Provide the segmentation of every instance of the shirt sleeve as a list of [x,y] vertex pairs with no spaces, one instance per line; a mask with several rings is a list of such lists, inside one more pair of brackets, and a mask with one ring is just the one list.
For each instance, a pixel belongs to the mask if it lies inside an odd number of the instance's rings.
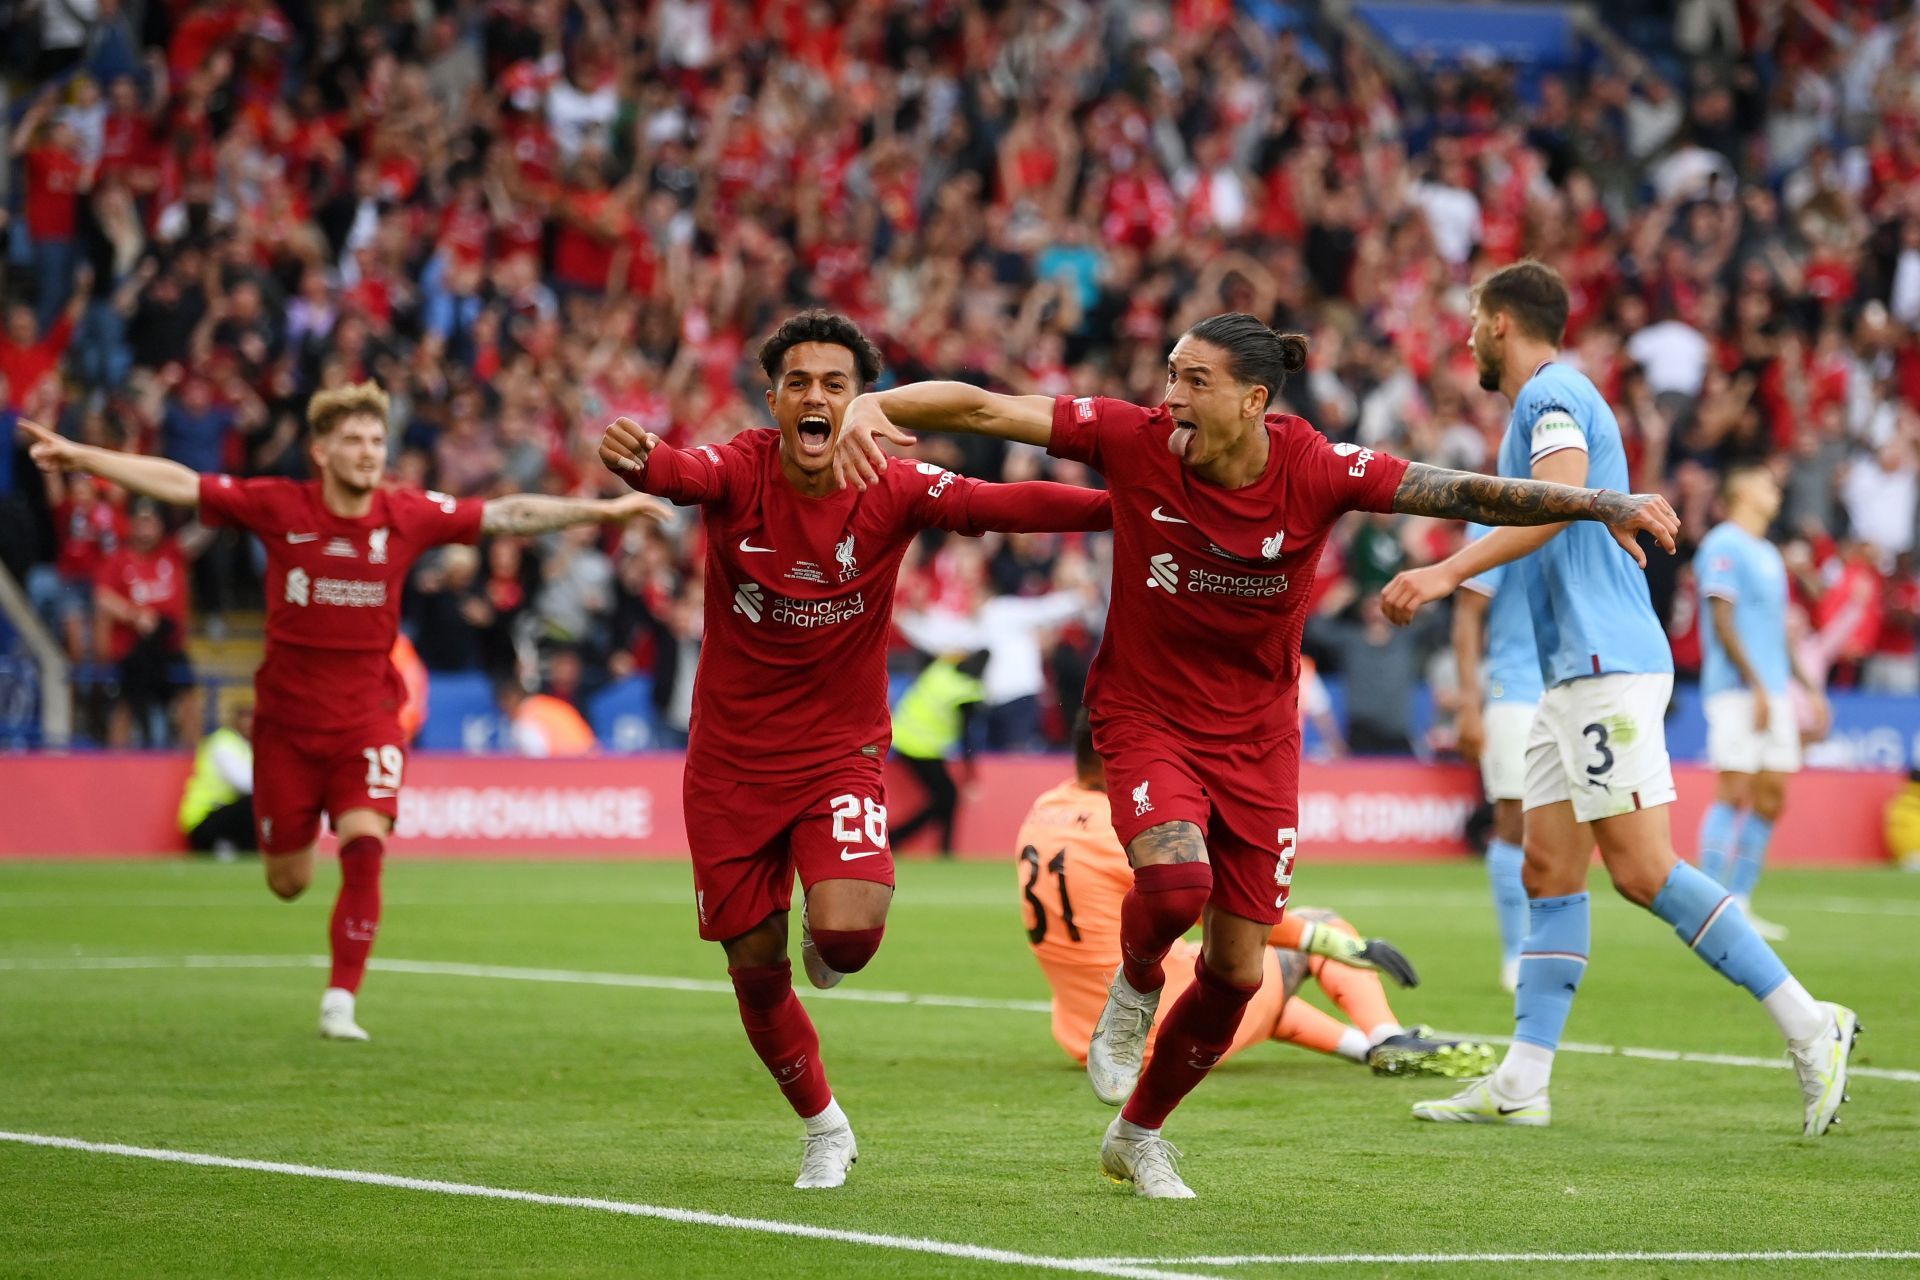
[[663,442],[650,451],[645,467],[638,474],[622,472],[622,478],[635,490],[664,498],[678,505],[701,505],[727,501],[736,472],[741,470],[743,460],[737,451],[722,446],[704,445],[684,451]]
[[249,480],[221,474],[201,475],[199,487],[199,517],[203,524],[244,528],[256,533],[271,531],[279,526],[272,517],[276,509],[284,511],[287,504],[273,501],[282,484],[268,480]]
[[1054,456],[1081,462],[1107,475],[1113,466],[1124,461],[1127,449],[1138,447],[1144,441],[1139,429],[1149,420],[1149,411],[1128,402],[1105,397],[1081,397],[1061,396],[1056,398],[1048,452]]
[[1696,572],[1700,593],[1703,598],[1718,598],[1734,602],[1738,600],[1738,566],[1734,556],[1723,546],[1704,545],[1696,559]]
[[[1460,584],[1465,588],[1473,591],[1480,595],[1491,598],[1497,595],[1505,574],[1506,564],[1492,566]],[[1476,541],[1489,531],[1485,526],[1469,525],[1468,544]]]
[[400,509],[406,513],[410,540],[421,549],[451,543],[475,544],[481,535],[485,503],[482,499],[458,499],[437,491],[399,490],[392,494]]
[[1334,444],[1304,422],[1300,427],[1303,443],[1294,462],[1300,471],[1303,495],[1318,504],[1327,521],[1347,511],[1391,512],[1396,493],[1410,463],[1400,457],[1351,443]]
[[973,536],[989,531],[1016,532],[1104,531],[1112,528],[1111,498],[1105,491],[1042,481],[996,484],[960,476],[927,463],[916,465],[914,481],[926,480],[914,501],[919,524]]
[[1525,432],[1530,462],[1535,464],[1550,454],[1570,449],[1588,452],[1589,446],[1584,425],[1574,411],[1553,392],[1549,390],[1525,396],[1517,417],[1517,428]]

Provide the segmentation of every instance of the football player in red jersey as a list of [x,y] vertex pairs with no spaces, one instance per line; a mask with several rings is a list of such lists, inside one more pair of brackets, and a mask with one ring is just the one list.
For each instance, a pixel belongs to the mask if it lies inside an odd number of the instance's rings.
[[316,394],[308,407],[314,481],[201,475],[172,461],[76,444],[35,423],[23,421],[35,462],[45,470],[88,472],[165,503],[198,508],[203,523],[239,525],[259,537],[266,549],[267,638],[265,660],[256,675],[255,806],[268,885],[281,899],[296,899],[311,883],[320,818],[326,813],[338,840],[343,881],[330,926],[332,969],[321,1007],[320,1032],[331,1040],[366,1040],[355,1016],[355,1000],[380,917],[380,875],[385,843],[396,815],[406,755],[398,717],[406,692],[391,660],[405,579],[416,558],[434,545],[475,541],[482,533],[532,534],[584,523],[662,516],[666,506],[640,494],[602,501],[520,494],[481,501],[383,486],[389,399],[369,381]]
[[891,737],[886,658],[897,570],[914,536],[929,527],[961,532],[1107,529],[1111,516],[1105,492],[1051,483],[987,484],[929,464],[901,465],[865,492],[842,491],[832,474],[836,440],[845,407],[881,373],[881,355],[851,320],[825,311],[807,311],[785,322],[759,350],[776,430],[750,429],[721,444],[678,450],[623,417],[602,436],[602,461],[636,488],[706,510],[705,622],[683,786],[701,937],[723,944],[747,1036],[807,1129],[799,1188],[840,1187],[857,1154],[853,1131],[829,1088],[814,1027],[792,988],[787,919],[796,869],[804,889],[802,953],[810,981],[823,988],[864,967],[880,944],[894,883],[882,769]]
[[[1164,402],[1150,409],[1102,397],[997,396],[962,383],[922,383],[864,395],[849,407],[834,470],[856,487],[884,482],[891,473],[875,437],[910,444],[912,429],[971,432],[1031,443],[1104,473],[1114,499],[1114,577],[1108,623],[1086,689],[1097,748],[1106,765],[1115,823],[1136,875],[1122,906],[1122,959],[1089,1049],[1089,1079],[1101,1100],[1126,1107],[1109,1128],[1100,1154],[1103,1171],[1149,1198],[1191,1198],[1159,1129],[1167,1116],[1231,1046],[1243,1012],[1260,985],[1267,938],[1285,911],[1295,851],[1300,738],[1296,702],[1305,607],[1323,542],[1345,510],[1393,511],[1508,525],[1600,520],[1631,550],[1636,532],[1649,531],[1670,551],[1678,520],[1663,499],[1448,471],[1328,439],[1299,417],[1267,411],[1289,375],[1305,369],[1306,340],[1239,313],[1209,317],[1188,330],[1169,355]],[[1157,1011],[1169,946],[1204,917],[1204,942],[1194,982],[1171,1007],[1144,1073],[1141,1057]]]

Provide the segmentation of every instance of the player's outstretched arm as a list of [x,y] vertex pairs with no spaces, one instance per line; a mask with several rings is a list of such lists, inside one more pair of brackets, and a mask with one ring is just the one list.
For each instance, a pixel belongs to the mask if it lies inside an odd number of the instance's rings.
[[47,473],[87,472],[134,492],[172,505],[198,507],[200,474],[174,461],[78,444],[37,423],[23,419],[18,423],[30,439],[30,458]]
[[[1612,535],[1643,568],[1647,561],[1636,540],[1638,533],[1649,532],[1666,552],[1675,552],[1680,520],[1664,496],[1626,494],[1537,479],[1513,479],[1411,464],[1396,491],[1393,510],[1404,513],[1470,520],[1491,525],[1520,527],[1498,529],[1437,564],[1400,574],[1384,590],[1381,601],[1389,620],[1405,626],[1423,605],[1451,594],[1462,582],[1499,565],[1515,560],[1544,544],[1569,520],[1591,520],[1605,524]],[[1549,472],[1554,461],[1569,453],[1583,466],[1585,456],[1567,449],[1542,460],[1539,470]]]
[[835,479],[843,489],[849,482],[864,490],[887,466],[887,456],[879,443],[882,438],[901,446],[914,444],[913,430],[985,435],[1046,447],[1051,441],[1054,400],[1046,396],[1012,396],[992,393],[962,382],[928,381],[860,395],[848,405],[834,459]]
[[623,523],[638,517],[658,522],[666,518],[669,508],[658,499],[639,492],[611,499],[566,498],[529,494],[512,495],[488,500],[482,509],[482,530],[483,534],[536,535],[577,525]]
[[679,505],[692,505],[718,500],[724,496],[725,486],[719,469],[703,450],[683,451],[666,444],[660,437],[623,416],[605,428],[598,453],[604,465],[630,487],[642,493],[657,495]]

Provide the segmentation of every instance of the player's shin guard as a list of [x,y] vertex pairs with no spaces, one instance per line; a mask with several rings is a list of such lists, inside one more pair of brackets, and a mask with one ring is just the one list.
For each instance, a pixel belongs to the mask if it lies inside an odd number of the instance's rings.
[[1736,829],[1739,825],[1740,811],[1726,802],[1715,801],[1703,816],[1700,830],[1697,863],[1699,870],[1717,882],[1724,884],[1730,879],[1729,857],[1733,851]]
[[1240,986],[1212,973],[1201,958],[1195,962],[1195,981],[1181,996],[1162,1025],[1153,1055],[1121,1114],[1129,1123],[1156,1131],[1179,1102],[1203,1079],[1231,1047],[1246,1006],[1257,992],[1259,986]]
[[879,949],[884,933],[884,927],[858,930],[831,930],[815,928],[811,930],[812,941],[822,960],[833,970],[842,974],[857,973],[867,965]]
[[793,989],[791,962],[784,958],[774,965],[729,968],[729,974],[735,990],[742,1023],[750,1042],[797,1114],[804,1118],[820,1114],[833,1100],[819,1053],[819,1044],[816,1030]]
[[1515,995],[1515,1041],[1550,1051],[1556,1050],[1587,963],[1590,945],[1590,896],[1585,892],[1557,897],[1536,899],[1529,903],[1530,928],[1521,950],[1518,983]]
[[1209,864],[1196,862],[1148,866],[1135,872],[1134,884],[1121,903],[1122,971],[1135,991],[1146,993],[1159,990],[1166,980],[1161,962],[1171,945],[1197,923],[1212,890],[1212,873]]
[[1495,839],[1489,845],[1486,862],[1501,940],[1503,960],[1516,960],[1529,927],[1528,899],[1522,879],[1524,853],[1521,847],[1507,841]]
[[381,877],[384,849],[383,841],[373,836],[362,836],[346,841],[339,849],[342,880],[330,922],[330,940],[332,964],[329,986],[358,993],[381,916]]
[[1736,897],[1744,901],[1752,894],[1763,869],[1773,831],[1773,823],[1757,813],[1749,813],[1740,827],[1734,846],[1734,861],[1728,878],[1723,881]]
[[1757,934],[1728,891],[1694,867],[1677,862],[1652,904],[1653,913],[1673,927],[1678,937],[1716,971],[1762,1000],[1788,980],[1789,972],[1770,946]]

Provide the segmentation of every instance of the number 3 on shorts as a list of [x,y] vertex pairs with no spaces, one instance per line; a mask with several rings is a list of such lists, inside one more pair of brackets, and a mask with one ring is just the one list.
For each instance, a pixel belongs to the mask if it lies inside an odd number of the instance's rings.
[[396,790],[401,784],[401,777],[404,761],[403,754],[397,744],[376,748],[365,748],[362,753],[368,764],[366,784],[370,792],[376,789]]
[[[834,840],[846,844],[860,844],[863,837],[866,843],[876,848],[884,848],[886,843],[888,814],[885,806],[870,798],[865,798],[852,794],[845,794],[831,798]],[[863,819],[861,829],[855,829],[854,822]]]

